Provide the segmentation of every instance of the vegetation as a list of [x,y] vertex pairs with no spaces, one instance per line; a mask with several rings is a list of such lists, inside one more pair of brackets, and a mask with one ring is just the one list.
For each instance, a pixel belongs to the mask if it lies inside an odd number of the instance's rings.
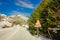
[[[60,0],[43,0],[37,7],[31,15],[29,21],[28,19],[29,28],[30,32],[34,35],[36,35],[37,31],[36,33],[36,27],[34,27],[34,26],[36,22],[36,20],[40,20],[40,21],[42,25],[41,29],[42,28],[41,30],[39,27],[40,34],[44,35],[44,36],[48,36],[49,37],[47,30],[49,27],[52,28],[58,27],[59,24],[60,26]],[[55,36],[56,37],[57,37],[56,35],[58,34],[59,37],[59,34],[60,36],[59,32],[55,35],[56,34],[54,32],[50,31],[52,33],[50,34],[54,36],[51,36],[56,39]],[[57,40],[60,39],[58,38],[57,38]],[[47,35],[45,35],[45,34],[46,34]]]

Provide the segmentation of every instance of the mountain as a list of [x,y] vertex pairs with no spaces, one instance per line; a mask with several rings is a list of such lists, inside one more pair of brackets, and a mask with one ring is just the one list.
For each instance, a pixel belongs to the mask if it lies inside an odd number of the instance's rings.
[[28,17],[27,17],[23,15],[15,15],[7,16],[4,14],[0,14],[0,27],[4,27],[2,28],[8,27],[12,27],[14,25],[18,25],[19,24],[21,26],[27,24]]

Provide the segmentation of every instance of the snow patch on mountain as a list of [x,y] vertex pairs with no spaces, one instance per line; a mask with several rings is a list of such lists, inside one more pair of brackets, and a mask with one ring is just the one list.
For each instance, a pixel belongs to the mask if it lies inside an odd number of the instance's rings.
[[23,15],[15,15],[7,16],[4,14],[0,14],[0,27],[4,27],[2,28],[8,27],[12,27],[14,25],[18,25],[19,24],[21,26],[27,24],[28,17],[27,17]]

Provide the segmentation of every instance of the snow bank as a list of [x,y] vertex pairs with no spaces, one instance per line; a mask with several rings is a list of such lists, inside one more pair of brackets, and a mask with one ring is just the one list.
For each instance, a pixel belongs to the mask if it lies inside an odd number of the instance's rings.
[[7,21],[1,21],[0,23],[0,27],[4,27],[7,26],[11,27],[12,25],[12,23],[10,23]]

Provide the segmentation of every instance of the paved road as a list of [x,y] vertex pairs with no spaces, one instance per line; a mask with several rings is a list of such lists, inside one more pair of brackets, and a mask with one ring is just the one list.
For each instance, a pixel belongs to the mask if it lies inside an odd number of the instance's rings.
[[31,35],[26,29],[26,28],[21,27],[17,26],[15,26],[11,28],[0,29],[0,40],[44,40],[41,38],[37,38]]

